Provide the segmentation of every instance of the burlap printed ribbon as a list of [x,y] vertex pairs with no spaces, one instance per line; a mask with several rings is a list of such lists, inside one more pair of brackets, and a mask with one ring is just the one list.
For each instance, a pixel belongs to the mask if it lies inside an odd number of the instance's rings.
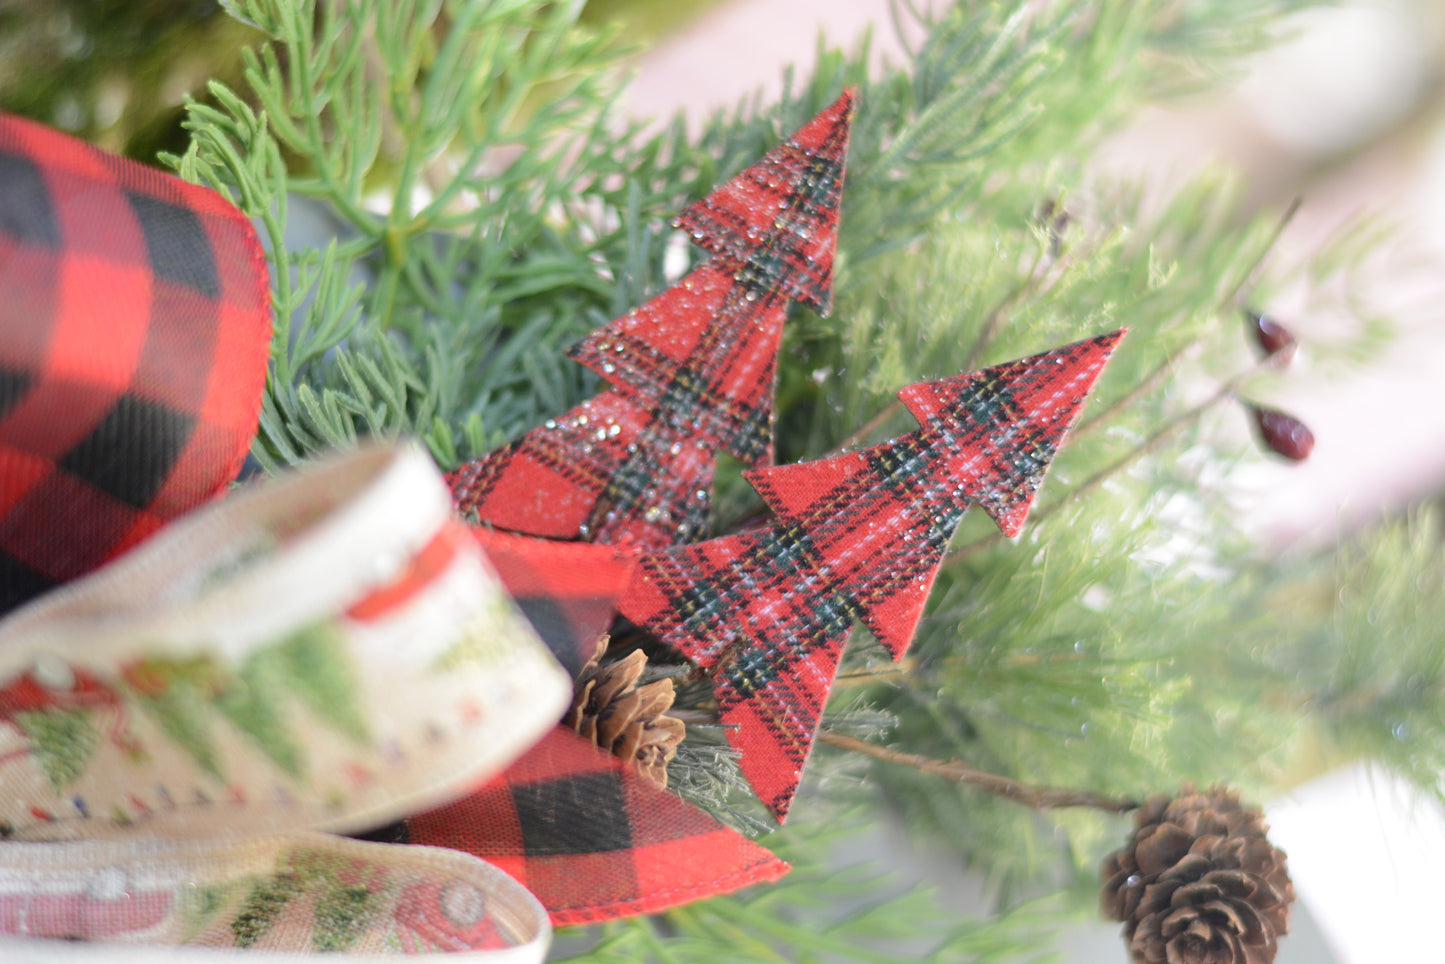
[[557,722],[571,686],[502,590],[470,532],[451,515],[449,496],[429,458],[414,448],[363,450],[160,526],[226,489],[254,435],[268,355],[269,297],[264,256],[248,220],[217,195],[12,117],[0,120],[0,526],[0,612],[45,593],[0,624],[0,960],[207,961],[218,948],[243,948],[280,961],[326,952],[437,953],[504,964],[541,961],[551,931],[543,907],[505,875],[466,854],[356,842],[295,828],[359,829],[439,804],[501,768]]
[[159,834],[191,838],[306,827],[344,831],[362,829],[435,804],[508,763],[557,721],[570,697],[570,683],[517,614],[463,525],[452,518],[436,469],[422,452],[409,448],[369,450],[244,493],[174,523],[142,546],[91,576],[54,591],[0,624],[1,694],[0,772],[8,791],[0,802],[0,827],[17,840]]
[[[499,770],[555,725],[571,694],[570,682],[516,611],[466,529],[451,514],[448,495],[431,460],[415,448],[366,450],[233,497],[182,519],[112,564],[31,604],[0,624],[0,827],[12,840],[111,839],[116,846],[64,849],[0,843],[0,890],[19,901],[8,918],[0,901],[0,933],[49,936],[68,921],[82,929],[71,936],[152,943],[283,949],[484,950],[509,934],[540,953],[547,926],[541,907],[506,886],[494,896],[478,883],[488,871],[380,845],[342,845],[333,838],[279,844],[265,835],[295,828],[358,830],[438,805]],[[181,855],[190,878],[167,871],[151,891],[127,884],[123,898],[94,906],[80,880],[149,879]],[[493,919],[503,905],[524,908],[523,921]],[[448,886],[481,895],[448,903],[439,896]]]
[[543,959],[550,928],[534,898],[501,871],[463,854],[431,848],[397,848],[309,832],[237,841],[182,842],[152,839],[137,843],[9,844],[0,855],[0,933],[26,937],[0,937],[0,952],[8,963],[84,961],[189,964],[236,960],[238,949],[269,964],[310,961],[342,953],[365,955],[367,960],[396,960],[398,955],[445,954],[446,960],[482,964],[535,964]]

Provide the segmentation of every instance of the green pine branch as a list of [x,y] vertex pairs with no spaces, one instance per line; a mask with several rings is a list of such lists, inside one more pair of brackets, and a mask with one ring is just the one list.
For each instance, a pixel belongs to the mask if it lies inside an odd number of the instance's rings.
[[[982,204],[983,228],[1005,219],[1027,232],[1020,218],[1064,185],[1039,180],[1039,141],[1048,142],[1047,168],[1087,144],[1132,102],[1125,93],[1151,82],[1182,28],[1171,10],[1111,17],[1082,1],[1023,8],[1006,18],[992,7],[953,10],[936,21],[908,68],[869,82],[864,49],[847,56],[821,49],[812,79],[774,107],[717,115],[695,139],[679,124],[650,137],[608,119],[606,90],[619,54],[607,35],[578,25],[579,3],[571,3],[233,0],[226,7],[273,38],[246,56],[245,90],[211,85],[213,105],[190,105],[191,149],[174,161],[184,175],[224,189],[262,222],[273,250],[283,250],[293,207],[304,198],[322,200],[337,222],[335,247],[295,250],[273,266],[278,320],[271,380],[256,454],[271,467],[368,435],[419,434],[444,464],[471,457],[583,398],[596,384],[556,349],[663,288],[669,220],[683,205],[761,154],[852,83],[864,89],[854,133],[838,267],[840,293],[877,286],[860,265],[889,256],[908,257],[947,210],[957,217]],[[787,383],[779,400],[804,413],[812,408],[807,386]],[[999,185],[990,173],[1017,162],[1034,186]],[[789,337],[832,339],[831,330],[812,323]],[[1220,3],[1219,26],[1239,5]]]
[[1439,505],[1426,505],[1346,543],[1336,555],[1308,567],[1302,577],[1281,586],[1265,586],[1251,601],[1259,611],[1272,614],[1280,642],[1258,656],[1230,649],[1231,673],[1248,668],[1258,676],[1261,698],[1288,704],[1290,709],[1308,714],[1333,758],[1374,760],[1393,768],[1439,800],[1445,800],[1445,656],[1441,628],[1445,623],[1445,557],[1441,554],[1442,522]]
[[[924,962],[966,962],[1041,961],[1050,957],[1048,949],[1068,911],[1060,900],[1040,900],[985,919],[966,917],[949,908],[947,896],[935,888],[891,876],[887,870],[854,861],[839,867],[836,848],[869,833],[876,818],[864,811],[841,812],[831,808],[825,819],[808,819],[802,831],[767,841],[796,869],[779,882],[675,909],[657,917],[615,921],[584,935],[563,931],[553,959],[578,964],[619,964],[643,961],[661,964],[692,964],[815,961],[845,961],[863,964],[889,964],[901,960]],[[581,943],[581,949],[569,950],[567,945]]]

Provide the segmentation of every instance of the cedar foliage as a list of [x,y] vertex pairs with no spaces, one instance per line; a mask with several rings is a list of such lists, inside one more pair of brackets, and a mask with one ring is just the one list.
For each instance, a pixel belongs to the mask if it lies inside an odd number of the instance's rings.
[[[277,323],[256,458],[273,469],[364,436],[418,435],[444,468],[486,451],[597,391],[596,379],[561,355],[563,346],[663,289],[680,274],[672,216],[812,116],[849,83],[862,88],[843,203],[834,316],[794,308],[780,361],[778,460],[794,461],[911,429],[891,394],[902,385],[1007,360],[1123,325],[1132,328],[1055,465],[1024,536],[1009,544],[972,512],[956,539],[913,654],[899,671],[861,630],[851,643],[825,726],[1028,781],[1133,796],[1227,778],[1251,796],[1270,791],[1302,735],[1398,768],[1439,796],[1445,752],[1445,653],[1440,614],[1416,610],[1444,574],[1432,514],[1388,527],[1330,555],[1283,564],[1261,559],[1232,523],[1221,485],[1238,459],[1256,459],[1230,398],[1263,380],[1240,333],[1239,311],[1289,279],[1268,258],[1284,212],[1246,213],[1226,176],[1198,179],[1161,205],[1145,205],[1140,186],[1092,180],[1085,159],[1144,100],[1209,85],[1307,0],[1060,0],[1032,3],[961,2],[929,15],[900,0],[895,16],[925,34],[906,62],[869,77],[866,48],[843,53],[822,44],[776,105],[752,99],[689,130],[680,117],[658,132],[621,122],[608,109],[624,58],[616,31],[584,21],[577,0],[224,0],[223,7],[266,39],[246,52],[241,84],[214,83],[188,110],[189,149],[169,161],[186,177],[219,188],[262,224],[272,252]],[[1093,905],[1097,861],[1123,833],[1124,820],[1090,811],[1033,812],[925,774],[821,747],[788,827],[766,839],[798,868],[777,885],[603,928],[569,959],[579,961],[896,960],[905,936],[921,960],[1028,960],[1048,944],[1050,924]],[[989,874],[1004,912],[983,920],[958,919],[931,892],[893,887],[857,868],[836,876],[828,861],[884,811],[896,814],[920,848],[949,850]],[[673,764],[674,786],[741,826],[760,826],[701,726]],[[723,473],[715,523],[721,531],[757,506],[746,484]],[[319,216],[331,229],[327,246],[287,246],[288,227]],[[1335,350],[1348,357],[1374,342],[1365,325]]]

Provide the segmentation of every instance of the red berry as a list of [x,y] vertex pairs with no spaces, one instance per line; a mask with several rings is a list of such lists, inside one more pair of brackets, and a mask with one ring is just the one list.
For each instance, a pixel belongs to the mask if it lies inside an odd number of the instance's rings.
[[1292,359],[1298,347],[1297,341],[1290,331],[1271,318],[1261,313],[1245,310],[1244,314],[1251,333],[1256,343],[1264,353],[1264,357],[1275,359],[1280,366],[1288,364]]
[[1314,445],[1314,436],[1308,427],[1297,418],[1281,411],[1250,405],[1250,409],[1255,419],[1264,444],[1276,454],[1295,461],[1302,461],[1308,458]]

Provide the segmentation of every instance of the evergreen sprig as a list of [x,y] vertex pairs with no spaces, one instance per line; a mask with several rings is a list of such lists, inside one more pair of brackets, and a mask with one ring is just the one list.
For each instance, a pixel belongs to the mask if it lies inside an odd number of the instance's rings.
[[[1445,802],[1445,650],[1440,627],[1445,626],[1445,557],[1442,553],[1442,515],[1438,505],[1428,505],[1349,540],[1325,566],[1301,580],[1267,588],[1257,602],[1261,611],[1277,615],[1283,644],[1264,652],[1263,699],[1292,703],[1319,722],[1319,730],[1332,756],[1374,760],[1396,770],[1437,799]],[[1233,650],[1236,673],[1244,654]]]
[[[580,3],[390,0],[229,0],[226,9],[272,38],[246,55],[245,94],[213,82],[209,92],[216,105],[189,104],[190,149],[174,162],[183,175],[220,188],[262,223],[271,248],[277,319],[273,364],[255,453],[269,468],[353,441],[359,435],[418,434],[442,460],[455,461],[457,432],[469,439],[465,452],[488,448],[533,415],[576,394],[580,378],[549,361],[559,346],[597,320],[596,311],[581,321],[561,309],[568,300],[596,303],[612,296],[579,237],[585,226],[561,215],[576,199],[571,188],[578,130],[595,121],[614,57],[606,36],[577,25]],[[288,247],[288,232],[312,207],[316,201],[334,239],[327,247]],[[478,370],[494,376],[486,390],[512,403],[488,406],[475,384]],[[512,356],[502,369],[482,362],[494,351]],[[503,347],[517,333],[526,350]]]
[[666,964],[761,964],[828,961],[885,964],[906,960],[936,964],[1041,961],[1051,958],[1050,946],[1068,910],[1060,899],[1040,899],[986,919],[961,915],[938,888],[896,875],[865,860],[840,858],[838,853],[858,850],[860,838],[882,847],[888,843],[876,833],[875,817],[864,810],[827,813],[827,820],[807,820],[806,832],[768,840],[796,869],[774,884],[677,908],[660,917],[612,921],[579,941],[560,940],[555,959],[580,964],[620,964],[645,960]]

